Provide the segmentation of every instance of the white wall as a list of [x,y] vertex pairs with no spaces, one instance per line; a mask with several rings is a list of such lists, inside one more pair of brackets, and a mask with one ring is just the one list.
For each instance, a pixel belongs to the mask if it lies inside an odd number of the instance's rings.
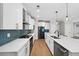
[[49,27],[50,23],[46,22],[38,22],[38,26],[44,26],[46,28],[44,29],[49,29],[50,25]]
[[45,22],[38,22],[38,26],[44,26],[45,28]]

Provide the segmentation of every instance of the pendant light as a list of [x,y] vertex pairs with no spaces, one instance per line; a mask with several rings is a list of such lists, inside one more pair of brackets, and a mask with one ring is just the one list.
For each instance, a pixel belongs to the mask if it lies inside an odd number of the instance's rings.
[[68,14],[68,3],[66,3],[66,21],[70,20],[69,19]]
[[39,7],[41,6],[37,5],[37,12],[39,12]]
[[37,6],[37,18],[39,18],[39,14],[40,8],[39,10],[40,6],[38,4]]
[[58,15],[58,11],[56,11],[56,23],[57,21]]
[[56,32],[58,29],[58,11],[55,11],[56,15]]

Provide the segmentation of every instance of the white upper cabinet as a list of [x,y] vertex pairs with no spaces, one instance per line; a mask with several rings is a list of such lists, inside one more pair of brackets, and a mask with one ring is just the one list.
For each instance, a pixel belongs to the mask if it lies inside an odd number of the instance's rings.
[[30,16],[29,19],[29,29],[32,30],[34,29],[34,21],[35,23],[34,18],[33,20]]
[[18,3],[2,3],[4,4],[0,4],[0,22],[3,24],[0,24],[0,29],[22,29],[23,27],[22,23],[23,25],[23,8],[22,4]]

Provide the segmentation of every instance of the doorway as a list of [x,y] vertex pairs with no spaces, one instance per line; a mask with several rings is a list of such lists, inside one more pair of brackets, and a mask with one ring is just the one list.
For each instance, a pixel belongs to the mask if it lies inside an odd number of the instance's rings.
[[44,39],[45,33],[44,34],[45,30],[45,27],[41,26],[39,26],[38,29],[38,39]]

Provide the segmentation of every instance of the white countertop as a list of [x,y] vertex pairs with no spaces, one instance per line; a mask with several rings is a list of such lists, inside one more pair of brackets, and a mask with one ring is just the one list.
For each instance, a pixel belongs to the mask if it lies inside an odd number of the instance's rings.
[[[61,36],[59,37],[62,39],[54,39],[51,37],[49,37],[55,41],[68,50],[69,50],[69,52],[75,53],[79,53],[79,39],[74,39],[69,37]],[[49,36],[50,36],[50,35],[49,34]]]
[[28,38],[19,38],[8,43],[2,46],[0,46],[0,52],[18,52],[29,40],[34,34],[33,33],[31,34],[32,36]]
[[21,39],[17,39],[4,45],[0,47],[0,52],[18,52],[27,42],[28,40],[29,42],[29,39],[25,39],[23,38]]

